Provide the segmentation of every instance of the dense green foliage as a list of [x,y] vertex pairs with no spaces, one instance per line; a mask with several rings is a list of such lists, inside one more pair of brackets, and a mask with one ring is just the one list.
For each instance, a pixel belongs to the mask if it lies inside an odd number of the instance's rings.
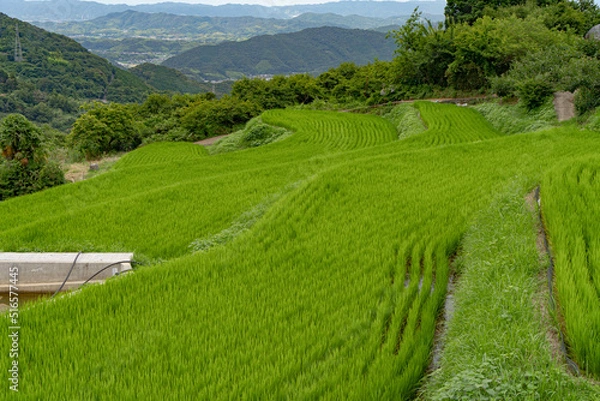
[[2,156],[0,160],[0,201],[17,196],[31,193],[65,183],[65,178],[60,166],[47,160],[46,149],[44,149],[44,138],[40,129],[20,114],[10,114],[0,122],[0,147]]
[[373,31],[352,30],[330,27],[308,29],[293,33],[260,36],[241,42],[225,42],[217,45],[201,46],[164,61],[163,65],[177,69],[197,78],[208,79],[239,78],[249,76],[301,73],[318,74],[343,62],[353,62],[359,64],[367,64],[375,59],[390,60],[393,56],[395,45],[392,40],[386,40],[386,34]]
[[[597,133],[565,128],[524,135],[503,136],[472,110],[443,104],[419,103],[420,114],[430,130],[399,141],[394,125],[376,116],[301,110],[274,110],[262,114],[263,122],[295,131],[290,137],[261,147],[211,156],[191,144],[153,144],[128,154],[111,171],[87,181],[0,203],[0,247],[4,250],[135,250],[138,259],[172,260],[102,285],[83,289],[79,294],[21,310],[22,374],[21,393],[33,398],[106,397],[230,398],[408,399],[413,395],[429,363],[438,312],[445,295],[450,262],[475,213],[489,206],[495,192],[521,182],[511,193],[518,195],[554,165],[568,161],[576,154],[592,154],[600,144]],[[557,399],[559,382],[544,380],[546,399]],[[496,377],[497,365],[479,372],[483,383]],[[528,358],[510,348],[501,353],[508,359]],[[520,388],[519,396],[534,397],[539,387]],[[573,395],[598,396],[597,389],[588,388]],[[101,372],[104,380],[91,380]],[[531,336],[544,338],[538,330]],[[502,266],[495,270],[508,274]]]
[[144,103],[123,105],[115,103],[108,104],[96,103],[86,106],[86,113],[77,119],[67,140],[68,146],[88,159],[94,159],[107,154],[135,149],[139,144],[160,141],[196,141],[233,132],[262,111],[258,105],[229,95],[216,100],[214,93],[178,95],[154,94],[149,96]]
[[391,70],[396,77],[393,82],[404,96],[425,94],[444,89],[452,89],[458,91],[486,91],[492,88],[501,96],[518,96],[527,108],[532,109],[541,106],[553,91],[582,89],[580,112],[595,107],[589,98],[598,98],[598,77],[600,73],[600,44],[583,40],[583,32],[600,21],[600,11],[594,4],[585,6],[567,2],[559,2],[556,6],[538,7],[531,3],[521,6],[486,10],[480,18],[468,22],[435,25],[427,21],[421,21],[420,14],[416,12],[404,26],[392,33],[399,47]]
[[[53,127],[63,130],[68,129],[77,115],[79,105],[86,100],[102,100],[123,102],[142,101],[151,89],[132,74],[118,69],[99,57],[90,53],[74,41],[63,36],[49,33],[24,22],[0,14],[0,114],[19,113],[38,123],[50,123]],[[15,61],[16,27],[18,26],[23,60]],[[17,51],[17,59],[21,55]]]
[[87,112],[76,121],[70,134],[68,140],[73,148],[83,153],[88,160],[92,160],[110,152],[127,151],[135,149],[141,142],[141,138],[137,129],[134,123],[133,117],[128,108],[113,103],[106,105],[98,103],[89,106]]
[[[445,13],[446,18],[453,23],[460,23],[464,22],[469,23],[473,23],[479,18],[483,17],[485,9],[494,9],[526,4],[527,0],[503,0],[491,2],[480,0],[449,0],[446,2]],[[555,3],[558,1],[548,0],[536,0],[536,2],[545,5],[549,3]]]

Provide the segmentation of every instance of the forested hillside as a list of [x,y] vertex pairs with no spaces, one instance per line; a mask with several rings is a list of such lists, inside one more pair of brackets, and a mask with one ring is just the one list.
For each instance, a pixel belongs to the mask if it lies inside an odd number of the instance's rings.
[[129,71],[140,78],[149,85],[161,91],[196,94],[197,93],[213,92],[218,96],[223,95],[231,90],[232,82],[212,83],[203,83],[192,79],[180,72],[171,68],[163,66],[145,63],[130,69]]
[[163,65],[174,68],[196,77],[205,79],[226,78],[236,78],[247,76],[300,73],[319,74],[344,62],[353,62],[357,64],[366,64],[376,59],[391,60],[396,46],[393,40],[387,39],[385,34],[373,31],[349,30],[338,28],[325,27],[304,30],[296,33],[260,36],[241,42],[227,42],[212,46],[200,46],[165,61]]
[[[152,91],[147,85],[133,74],[115,67],[102,58],[92,54],[76,42],[64,36],[51,33],[0,13],[0,95],[0,113],[22,113],[32,120],[42,123],[49,123],[62,128],[70,125],[69,120],[72,114],[77,112],[78,102],[86,100],[96,100],[120,102],[142,101]],[[21,45],[16,45],[16,38]]]

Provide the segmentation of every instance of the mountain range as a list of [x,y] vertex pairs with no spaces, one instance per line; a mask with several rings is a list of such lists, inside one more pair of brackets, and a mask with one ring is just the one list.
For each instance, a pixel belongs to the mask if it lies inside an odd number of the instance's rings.
[[345,16],[334,14],[322,14],[306,13],[291,19],[258,18],[254,17],[209,17],[189,16],[161,13],[142,13],[130,10],[118,13],[114,13],[88,21],[54,22],[37,22],[36,24],[44,29],[74,38],[91,51],[113,62],[123,66],[133,66],[149,62],[158,64],[171,57],[202,44],[214,44],[225,41],[242,41],[256,36],[295,32],[310,28],[329,26],[352,29],[373,29],[386,32],[403,24],[408,16],[381,18],[364,17],[355,15]]
[[309,28],[299,32],[258,36],[242,42],[225,42],[215,45],[199,46],[167,60],[162,65],[183,71],[186,75],[203,80],[233,79],[245,76],[252,76],[299,73],[319,74],[344,62],[353,62],[359,65],[366,64],[376,59],[383,60],[392,60],[396,46],[395,41],[387,38],[385,33],[366,30],[354,30],[333,27]]
[[129,6],[124,4],[116,5],[107,5],[91,1],[71,0],[51,0],[39,1],[11,0],[3,0],[0,4],[0,12],[27,21],[74,21],[89,20],[112,13],[130,10],[153,13],[163,12],[172,14],[214,17],[238,17],[247,16],[263,18],[274,18],[283,19],[292,18],[305,13],[315,13],[322,14],[331,13],[344,16],[351,15],[357,15],[374,18],[386,18],[395,16],[410,15],[417,6],[423,13],[443,15],[445,4],[445,0],[415,1],[340,1],[321,4],[265,7],[260,5],[236,4],[229,4],[218,6],[169,2],[164,3]]
[[305,13],[291,19],[259,18],[250,16],[238,17],[213,17],[182,15],[163,13],[143,13],[129,10],[118,13],[112,13],[89,21],[51,22],[35,22],[36,25],[47,30],[76,38],[84,37],[88,39],[120,39],[134,37],[142,37],[163,40],[176,40],[199,41],[206,43],[214,43],[226,40],[241,40],[260,35],[293,32],[309,28],[325,26],[333,26],[352,29],[373,29],[378,27],[403,24],[409,15],[384,18],[365,17],[356,15],[346,16],[329,13],[325,14]]

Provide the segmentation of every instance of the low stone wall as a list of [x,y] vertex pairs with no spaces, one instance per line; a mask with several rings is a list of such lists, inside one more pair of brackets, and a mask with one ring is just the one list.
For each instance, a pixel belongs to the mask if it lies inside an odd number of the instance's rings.
[[574,101],[574,94],[570,92],[555,92],[554,97],[553,103],[559,121],[565,121],[575,117],[576,113]]

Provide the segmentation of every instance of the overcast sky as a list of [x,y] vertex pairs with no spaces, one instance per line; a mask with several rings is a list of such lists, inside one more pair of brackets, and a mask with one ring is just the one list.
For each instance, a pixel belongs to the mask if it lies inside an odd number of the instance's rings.
[[268,6],[281,6],[297,4],[313,4],[330,2],[336,0],[92,0],[100,3],[109,4],[127,4],[131,5],[160,3],[168,1],[175,2],[201,4],[220,5],[229,3],[246,4],[258,4]]
[[[92,0],[100,3],[109,4],[127,4],[131,5],[146,4],[151,4],[165,2],[175,2],[188,3],[201,4],[220,5],[229,3],[246,4],[258,4],[268,6],[280,6],[298,4],[313,4],[330,2],[336,0]],[[600,4],[600,0],[595,0],[595,4]],[[406,0],[391,0],[394,1],[408,1]]]

